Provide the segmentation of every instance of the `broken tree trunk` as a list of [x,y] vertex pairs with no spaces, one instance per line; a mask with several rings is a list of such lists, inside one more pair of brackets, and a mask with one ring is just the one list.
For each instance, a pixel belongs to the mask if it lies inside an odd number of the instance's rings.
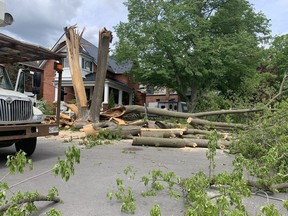
[[98,57],[97,68],[96,72],[95,83],[93,94],[93,96],[90,109],[90,114],[89,118],[90,118],[92,122],[99,122],[100,118],[100,113],[102,102],[104,87],[107,70],[108,63],[109,45],[111,41],[112,43],[112,32],[107,30],[108,29],[104,28],[99,32],[99,38]]
[[[167,138],[147,137],[134,137],[133,140],[132,145],[135,146],[144,146],[163,147],[171,147],[175,148],[192,147],[203,147],[207,148],[209,140],[195,139],[186,139],[170,138],[172,139]],[[230,142],[226,141],[218,141],[218,148],[224,148],[229,146]]]
[[68,57],[70,72],[71,74],[74,91],[76,95],[77,102],[79,110],[79,118],[85,121],[87,117],[87,99],[84,85],[81,70],[79,59],[79,55],[80,41],[84,30],[82,31],[80,35],[76,32],[76,25],[63,29],[65,30],[66,38],[66,42]]

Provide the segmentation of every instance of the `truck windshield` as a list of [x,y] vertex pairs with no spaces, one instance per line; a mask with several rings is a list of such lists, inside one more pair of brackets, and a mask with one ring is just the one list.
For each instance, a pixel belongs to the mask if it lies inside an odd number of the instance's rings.
[[8,89],[9,90],[13,90],[13,87],[9,77],[5,69],[3,68],[5,67],[0,66],[0,88]]

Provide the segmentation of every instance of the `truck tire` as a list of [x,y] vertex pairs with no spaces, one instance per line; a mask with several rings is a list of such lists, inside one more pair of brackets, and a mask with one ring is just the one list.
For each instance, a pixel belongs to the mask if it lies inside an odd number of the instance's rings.
[[21,150],[25,152],[26,154],[26,156],[31,156],[34,152],[36,147],[37,141],[37,137],[32,137],[34,138],[29,138],[21,140],[20,140],[16,143],[15,144],[16,150],[17,152]]

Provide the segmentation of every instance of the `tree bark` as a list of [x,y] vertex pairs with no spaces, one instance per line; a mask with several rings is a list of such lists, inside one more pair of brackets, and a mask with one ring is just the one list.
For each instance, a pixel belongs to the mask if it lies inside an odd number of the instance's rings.
[[204,126],[210,128],[216,128],[218,127],[222,129],[227,129],[231,128],[240,129],[245,129],[247,126],[240,124],[231,123],[219,122],[212,122],[207,120],[203,120],[196,118],[192,118],[190,116],[187,120],[187,123],[194,126],[199,125]]
[[74,91],[76,94],[77,101],[81,108],[87,108],[87,99],[84,85],[81,70],[79,59],[79,52],[80,42],[84,29],[81,34],[76,33],[76,25],[74,25],[68,28],[65,28],[66,39],[66,43],[68,56],[70,71],[71,74]]
[[[187,144],[186,146],[189,147],[195,147],[208,148],[208,146],[209,140],[207,139],[186,139],[185,137],[184,141],[185,140]],[[217,148],[222,149],[224,148],[228,148],[231,142],[228,141],[218,140],[217,144]]]
[[186,141],[182,139],[170,139],[166,138],[146,137],[134,137],[133,140],[132,145],[135,146],[145,146],[162,147],[169,147],[178,148],[182,148],[186,146]]
[[95,83],[93,94],[93,96],[90,109],[90,113],[89,117],[92,122],[99,122],[100,118],[100,112],[103,98],[103,94],[105,81],[107,70],[108,63],[109,45],[111,41],[112,43],[112,32],[107,30],[106,27],[99,32],[99,38],[98,57],[97,68],[96,72]]
[[[184,118],[186,119],[190,117],[200,117],[216,115],[229,114],[239,114],[243,113],[256,112],[263,111],[264,109],[265,108],[255,109],[249,109],[229,110],[225,110],[213,111],[197,113],[187,113],[171,111],[162,109],[156,108],[147,107],[148,114],[152,114],[160,116],[165,116],[179,118]],[[100,114],[108,118],[113,117],[120,117],[128,114],[135,113],[145,113],[145,109],[144,106],[134,105],[130,105],[126,106],[116,107],[106,112]]]
[[140,135],[142,137],[156,137],[163,138],[178,137],[183,135],[184,132],[185,134],[186,129],[163,129],[145,128],[141,128]]
[[[172,139],[166,138],[146,137],[134,137],[133,140],[132,145],[135,146],[144,146],[163,147],[171,147],[175,148],[192,147],[203,147],[207,148],[209,140],[197,139],[186,139],[170,138]],[[218,141],[218,148],[224,148],[229,146],[230,142],[226,141]]]

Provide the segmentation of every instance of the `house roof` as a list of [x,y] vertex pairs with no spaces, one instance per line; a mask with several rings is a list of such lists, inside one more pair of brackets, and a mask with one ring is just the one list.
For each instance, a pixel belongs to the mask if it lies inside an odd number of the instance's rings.
[[[130,70],[132,66],[132,63],[128,62],[126,63],[118,64],[114,58],[110,56],[108,60],[108,70],[114,73],[121,74],[122,74],[125,72]],[[99,51],[98,47],[97,47],[85,39],[83,38],[82,37],[80,42],[82,47],[87,53],[88,55],[92,56],[95,63],[96,64],[97,64],[98,58],[98,51]]]
[[[96,65],[97,65],[98,57],[98,53],[99,49],[93,44],[84,38],[82,37],[80,41],[81,46],[81,50],[80,51],[91,57]],[[114,58],[110,56],[109,55],[108,64],[108,70],[113,73],[118,74],[122,74],[125,72],[130,70],[132,66],[132,63],[130,62],[118,64]],[[63,44],[65,46],[63,42],[65,42],[65,34],[63,34],[59,40],[57,42],[52,49],[54,51],[58,50],[63,48]]]
[[0,33],[0,63],[11,63],[24,62],[41,60],[50,59],[55,59],[59,60],[64,57],[63,56],[59,54],[50,51],[44,48],[30,44],[22,42],[19,41]]

